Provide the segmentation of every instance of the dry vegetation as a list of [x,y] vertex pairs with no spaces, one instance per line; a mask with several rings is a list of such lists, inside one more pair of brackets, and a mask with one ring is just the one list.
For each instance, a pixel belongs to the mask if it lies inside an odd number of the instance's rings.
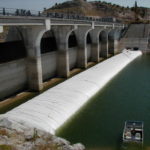
[[[52,8],[46,9],[45,8],[45,12],[59,12],[69,14],[77,14],[87,16],[93,16],[108,17],[112,17],[112,16],[124,21],[130,21],[135,19],[135,12],[134,7],[130,8],[128,7],[124,7],[114,4],[101,1],[96,1],[88,2],[85,0],[71,0],[73,1],[69,1],[62,3],[58,4],[57,2]],[[146,18],[146,11],[150,9],[146,8],[138,7],[136,13],[137,17],[141,19]]]
[[69,13],[73,13],[82,15],[91,16],[99,16],[103,17],[112,16],[120,18],[132,18],[134,17],[134,13],[132,12],[130,8],[122,7],[118,5],[104,2],[99,1],[91,2],[87,2],[83,0],[72,0],[74,1],[70,1],[59,4],[56,3],[52,8],[46,10],[46,12],[56,12]]

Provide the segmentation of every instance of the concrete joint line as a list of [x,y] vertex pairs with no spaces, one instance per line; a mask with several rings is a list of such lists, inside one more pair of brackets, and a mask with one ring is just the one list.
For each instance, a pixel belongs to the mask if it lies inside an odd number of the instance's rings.
[[74,30],[78,29],[78,25],[76,23],[74,26]]

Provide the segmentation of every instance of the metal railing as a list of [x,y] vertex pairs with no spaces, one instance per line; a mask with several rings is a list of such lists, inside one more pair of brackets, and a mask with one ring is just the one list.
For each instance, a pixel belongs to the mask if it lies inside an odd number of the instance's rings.
[[7,8],[0,8],[0,15],[3,16],[37,16],[41,13],[39,11],[29,10],[21,9]]

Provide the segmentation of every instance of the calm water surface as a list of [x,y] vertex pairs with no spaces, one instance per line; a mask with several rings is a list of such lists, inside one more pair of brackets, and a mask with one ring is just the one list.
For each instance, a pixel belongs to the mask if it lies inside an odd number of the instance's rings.
[[121,141],[124,124],[125,120],[140,120],[144,121],[144,146],[146,150],[150,150],[150,55],[145,55],[138,58],[130,64],[122,71],[110,82],[105,86],[105,88],[94,97],[71,119],[62,127],[57,131],[57,135],[65,138],[74,143],[80,142],[84,144],[88,150],[117,150],[121,149]]

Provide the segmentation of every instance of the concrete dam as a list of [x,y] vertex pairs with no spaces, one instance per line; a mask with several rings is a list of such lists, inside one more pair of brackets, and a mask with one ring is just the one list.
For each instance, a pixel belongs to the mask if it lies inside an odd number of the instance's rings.
[[120,36],[124,30],[124,25],[119,23],[109,23],[89,21],[84,20],[56,19],[55,18],[51,19],[42,17],[15,17],[5,16],[0,18],[0,26],[3,27],[4,32],[1,33],[1,37],[3,41],[0,46],[1,50],[0,61],[1,62],[0,67],[1,74],[0,75],[0,81],[1,85],[0,92],[0,99],[2,100],[16,93],[24,90],[37,91],[41,91],[43,88],[43,82],[50,79],[55,77],[66,78],[70,77],[70,71],[75,68],[79,68],[86,69],[89,62],[93,62],[98,63],[102,59],[108,58],[110,55],[114,55],[119,53],[118,45],[120,38]]
[[[0,20],[0,26],[4,27],[7,26],[15,26],[18,28],[11,28],[10,33],[15,33],[16,36],[6,40],[11,41],[15,38],[15,39],[23,41],[26,52],[26,56],[20,59],[15,60],[2,63],[0,67],[1,73],[0,83],[1,83],[0,93],[1,99],[2,99],[19,91],[26,89],[33,91],[39,91],[43,89],[43,82],[55,76],[67,78],[70,76],[70,71],[75,68],[82,68],[86,69],[88,65],[88,62],[92,62],[99,63],[95,66],[48,90],[42,94],[36,97],[8,112],[0,116],[0,126],[6,126],[6,127],[18,130],[25,130],[37,128],[54,134],[56,129],[57,129],[74,114],[93,96],[121,70],[138,56],[142,55],[142,51],[133,51],[125,50],[121,53],[122,47],[120,50],[119,46],[121,39],[121,35],[128,33],[130,28],[126,31],[123,24],[115,23],[107,23],[76,20],[77,21],[71,20],[51,19],[28,17],[30,18],[14,17],[13,19],[10,17],[2,17]],[[48,40],[50,39],[55,39],[57,50],[49,51],[43,54],[41,53],[42,41]],[[100,59],[105,59],[113,55],[116,55],[100,63]],[[73,39],[75,45],[70,46]]]
[[119,48],[121,49],[125,47],[139,49],[146,53],[149,53],[150,51],[150,47],[149,42],[150,36],[149,31],[150,25],[148,24],[131,24],[128,28],[124,36],[123,37],[120,41],[120,43]]

